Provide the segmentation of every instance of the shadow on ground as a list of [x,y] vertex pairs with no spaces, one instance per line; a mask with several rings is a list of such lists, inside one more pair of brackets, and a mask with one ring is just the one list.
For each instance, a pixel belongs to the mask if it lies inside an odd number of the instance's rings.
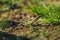
[[15,35],[9,34],[4,32],[0,32],[0,40],[32,40],[30,38],[19,36],[18,37]]

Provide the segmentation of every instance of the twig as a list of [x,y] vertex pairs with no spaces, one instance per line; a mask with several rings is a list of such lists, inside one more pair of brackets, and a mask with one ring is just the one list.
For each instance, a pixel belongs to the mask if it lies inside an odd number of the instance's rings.
[[38,15],[30,24],[30,25],[37,21],[41,16],[42,15]]

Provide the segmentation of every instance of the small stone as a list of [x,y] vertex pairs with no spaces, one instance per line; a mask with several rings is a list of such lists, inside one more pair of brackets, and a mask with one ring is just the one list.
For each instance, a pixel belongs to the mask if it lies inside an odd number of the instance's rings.
[[35,19],[33,17],[30,19]]
[[13,27],[10,27],[10,31],[12,28]]
[[27,18],[30,18],[29,14],[28,16],[27,14]]
[[14,16],[17,18],[18,18],[21,16],[19,15]]

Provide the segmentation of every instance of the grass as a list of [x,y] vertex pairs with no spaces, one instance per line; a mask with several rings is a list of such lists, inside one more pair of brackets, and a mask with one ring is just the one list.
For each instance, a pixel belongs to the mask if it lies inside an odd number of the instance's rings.
[[0,0],[0,12],[9,11],[9,10],[13,10],[17,8],[23,9],[22,8],[22,6],[18,3],[20,3],[19,0]]
[[[41,21],[43,23],[55,23],[59,24],[60,22],[60,13],[59,9],[60,11],[60,6],[58,7],[56,7],[53,3],[49,5],[45,4],[42,2],[38,0],[39,1],[32,2],[31,4],[31,2],[27,5],[27,9],[33,13],[39,15],[41,15],[43,17],[39,20],[41,24]],[[43,21],[44,21],[45,22],[43,22]]]
[[10,26],[8,22],[7,18],[3,18],[1,22],[0,20],[0,24],[1,30],[5,30],[4,29],[9,27]]

